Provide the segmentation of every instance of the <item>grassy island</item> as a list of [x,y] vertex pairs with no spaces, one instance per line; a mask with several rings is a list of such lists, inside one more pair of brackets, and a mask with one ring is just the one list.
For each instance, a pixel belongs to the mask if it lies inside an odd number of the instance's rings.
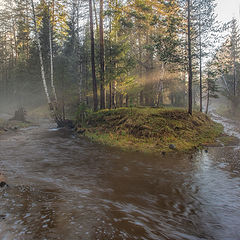
[[159,152],[182,151],[188,151],[194,149],[200,148],[203,146],[215,143],[216,139],[222,134],[223,130],[222,125],[215,123],[205,114],[198,112],[194,112],[192,117],[184,109],[152,108],[119,108],[121,109],[109,110],[105,110],[92,113],[88,116],[84,124],[79,125],[77,131],[80,133],[84,133],[89,138],[96,142],[110,146],[119,147],[124,150],[129,150],[147,152]]

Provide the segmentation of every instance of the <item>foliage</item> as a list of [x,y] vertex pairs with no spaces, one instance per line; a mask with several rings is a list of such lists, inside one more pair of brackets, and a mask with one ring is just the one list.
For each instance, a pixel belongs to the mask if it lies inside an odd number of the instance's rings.
[[[169,105],[185,107],[187,103],[187,85],[188,67],[186,29],[186,0],[172,0],[162,1],[156,0],[104,1],[104,13],[100,16],[99,1],[84,1],[73,0],[45,1],[33,0],[36,11],[37,29],[39,33],[47,85],[53,106],[58,108],[58,114],[72,116],[79,106],[86,105],[90,110],[94,104],[93,84],[91,72],[91,44],[89,14],[89,2],[93,3],[93,22],[95,57],[96,79],[97,89],[102,83],[102,78],[104,77],[104,94],[107,100],[106,106],[110,108],[125,106],[158,106]],[[0,21],[1,26],[0,33],[1,38],[0,45],[0,105],[5,99],[8,103],[31,108],[45,104],[40,72],[41,67],[33,22],[33,13],[29,8],[30,0],[3,0],[0,9],[1,16]],[[192,19],[191,34],[193,45],[192,59],[193,63],[194,96],[196,104],[199,97],[197,93],[199,89],[198,85],[200,58],[207,58],[207,48],[212,42],[212,35],[218,28],[215,24],[215,0],[208,1],[202,0],[200,1],[193,1],[191,15]],[[228,57],[231,61],[225,62],[222,70],[229,88],[231,91],[232,58]],[[104,20],[104,52],[100,52],[100,17]],[[237,59],[235,65],[237,80],[239,73],[239,64]],[[104,60],[104,76],[101,75],[101,60]],[[58,98],[58,103],[54,102],[54,87]],[[207,78],[207,71],[203,71],[203,82]],[[202,51],[201,57],[199,56],[200,36]],[[101,91],[97,91],[97,97],[103,95]]]
[[92,112],[86,104],[82,103],[83,104],[79,105],[76,113],[76,118],[78,123],[80,124],[84,124],[86,119],[91,112]]

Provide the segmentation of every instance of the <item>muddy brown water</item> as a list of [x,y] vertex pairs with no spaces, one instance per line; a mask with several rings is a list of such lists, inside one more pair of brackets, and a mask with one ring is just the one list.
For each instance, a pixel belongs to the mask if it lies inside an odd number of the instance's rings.
[[[46,123],[40,126],[21,130],[15,133],[0,136],[0,168],[8,180],[9,188],[0,189],[0,240],[58,240],[86,240],[90,239],[109,240],[136,239],[140,240],[153,239],[187,239],[191,240],[204,239],[232,239],[240,239],[240,146],[210,148],[208,152],[202,151],[189,155],[184,154],[160,156],[148,155],[137,153],[126,153],[94,144],[84,139],[76,138],[71,131],[63,129],[57,130]],[[240,133],[237,123],[218,118],[216,119],[224,123],[228,131],[232,131],[236,135]]]

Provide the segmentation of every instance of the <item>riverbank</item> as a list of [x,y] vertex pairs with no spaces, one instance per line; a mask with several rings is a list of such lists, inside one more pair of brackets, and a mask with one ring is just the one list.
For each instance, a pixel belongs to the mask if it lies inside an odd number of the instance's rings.
[[5,132],[11,131],[15,131],[21,128],[25,128],[31,126],[32,124],[27,122],[15,121],[16,120],[12,121],[11,121],[3,119],[0,118],[0,134],[7,133]]
[[84,124],[79,124],[77,130],[78,133],[83,134],[92,140],[92,141],[106,145],[120,148],[124,150],[131,150],[135,151],[156,153],[157,152],[163,152],[163,153],[176,151],[185,152],[206,146],[215,144],[218,137],[222,136],[223,130],[222,125],[214,122],[206,115],[195,111],[191,117],[184,109],[172,109],[164,108],[160,109],[148,108],[120,108],[122,109],[110,110],[105,110],[90,114],[87,118]]

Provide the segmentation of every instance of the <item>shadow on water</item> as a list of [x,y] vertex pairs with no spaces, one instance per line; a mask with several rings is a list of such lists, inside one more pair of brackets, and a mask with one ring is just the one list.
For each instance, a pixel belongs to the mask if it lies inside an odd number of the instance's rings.
[[10,187],[0,190],[0,239],[34,240],[53,239],[98,239],[102,240],[141,239],[240,239],[240,200],[240,167],[239,163],[240,151],[237,146],[231,147],[211,148],[208,153],[202,151],[192,155],[183,154],[164,156],[156,156],[133,153],[122,152],[93,144],[83,139],[76,138],[70,131],[63,129],[57,130],[47,128],[47,124],[40,127],[21,131],[16,134],[5,135],[0,137],[0,169],[7,176]]

